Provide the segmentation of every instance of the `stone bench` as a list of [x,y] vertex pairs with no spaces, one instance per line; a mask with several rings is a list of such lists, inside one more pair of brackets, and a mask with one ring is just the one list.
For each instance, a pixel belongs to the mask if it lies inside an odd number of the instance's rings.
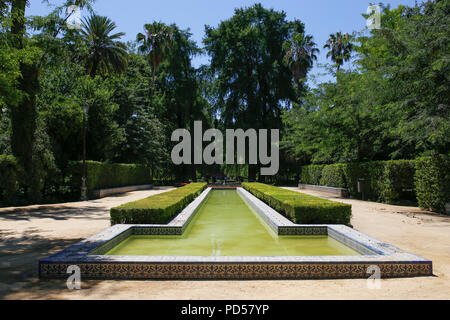
[[344,198],[348,197],[349,194],[348,189],[344,188],[331,187],[314,185],[303,184],[299,184],[299,189],[308,189],[321,192],[335,195],[339,197]]
[[153,188],[153,184],[149,184],[147,185],[143,185],[127,186],[111,188],[99,189],[93,191],[93,194],[95,198],[102,198],[106,196],[111,195],[129,192],[133,191],[151,189]]

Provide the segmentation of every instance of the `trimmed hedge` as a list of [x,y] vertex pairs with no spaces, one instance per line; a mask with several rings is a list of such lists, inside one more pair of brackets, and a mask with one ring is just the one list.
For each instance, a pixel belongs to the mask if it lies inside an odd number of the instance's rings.
[[16,195],[18,188],[18,181],[19,167],[17,161],[15,157],[10,155],[0,155],[0,203],[9,204],[13,202],[13,199]]
[[301,179],[302,183],[314,185],[320,185],[320,181],[322,173],[322,171],[325,166],[326,165],[309,165],[311,166],[306,166],[302,167],[301,175]]
[[365,194],[368,199],[388,203],[394,203],[400,200],[417,200],[418,204],[422,209],[445,213],[445,204],[450,202],[450,157],[446,155],[438,155],[430,157],[424,157],[413,160],[382,161],[359,163],[324,165],[312,165],[302,167],[301,183],[346,188],[352,197],[359,197],[357,190],[357,180],[364,177],[366,184]]
[[207,185],[206,183],[193,183],[171,191],[159,194],[140,200],[124,204],[118,207],[110,209],[111,224],[166,224],[177,214],[181,212],[184,208],[206,189]]
[[244,188],[258,198],[282,214],[295,223],[300,224],[341,224],[350,225],[351,213],[351,205],[344,204],[284,189],[259,183],[243,183]]
[[436,212],[445,213],[445,204],[450,201],[450,156],[441,155],[439,156],[418,158],[416,161],[416,166],[415,181],[418,204],[422,209],[436,211]]
[[[150,184],[152,181],[152,176],[151,171],[147,166],[135,164],[124,164],[106,163],[91,161],[86,162],[88,196],[92,198],[94,189],[110,188],[134,185]],[[71,186],[78,195],[81,185],[82,170],[83,168],[82,162],[70,162],[68,170],[68,174]]]
[[301,183],[327,186],[334,187],[347,188],[352,197],[358,197],[357,186],[358,179],[365,179],[365,195],[367,199],[391,203],[401,199],[414,199],[414,184],[415,164],[415,160],[397,160],[395,161],[379,161],[360,163],[339,164],[325,165],[316,165],[306,166],[302,168],[302,178]]
[[384,162],[384,167],[383,174],[378,182],[379,201],[388,203],[392,203],[400,199],[415,200],[415,185],[414,181],[415,169],[415,160],[399,160],[397,161],[388,161]]

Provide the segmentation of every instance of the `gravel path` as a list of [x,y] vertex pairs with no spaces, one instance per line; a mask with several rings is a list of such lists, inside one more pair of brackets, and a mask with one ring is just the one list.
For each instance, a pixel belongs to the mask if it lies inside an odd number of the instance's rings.
[[37,264],[39,259],[47,256],[109,227],[109,209],[122,203],[144,198],[150,195],[166,191],[171,188],[162,188],[155,190],[131,192],[123,195],[85,202],[21,208],[12,208],[0,209],[0,299],[450,299],[450,217],[428,214],[415,207],[396,206],[346,199],[337,199],[315,192],[301,191],[311,194],[354,205],[352,223],[356,229],[406,250],[427,258],[433,260],[435,277],[382,280],[381,290],[368,290],[366,280],[314,280],[292,281],[82,281],[82,290],[74,291],[68,290],[64,281],[58,280],[40,281],[37,277]]

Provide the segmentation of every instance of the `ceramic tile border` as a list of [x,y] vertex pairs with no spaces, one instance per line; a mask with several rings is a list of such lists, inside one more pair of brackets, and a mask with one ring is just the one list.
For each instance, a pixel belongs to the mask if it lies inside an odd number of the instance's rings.
[[[106,263],[80,263],[81,279],[117,279],[128,280],[132,279],[183,280],[257,280],[280,279],[338,279],[367,278],[371,275],[366,272],[373,263],[350,264],[310,263],[242,263],[236,262],[234,263],[121,263],[112,264]],[[427,276],[432,274],[431,266],[427,264],[399,263],[378,263],[382,278],[393,278]],[[40,274],[42,278],[57,278],[66,279],[68,275],[66,271],[70,264],[46,264],[40,266]]]
[[275,228],[280,235],[293,234],[326,234],[362,253],[358,256],[280,256],[276,257],[254,256],[245,256],[241,257],[231,256],[214,257],[180,256],[109,256],[103,255],[122,240],[133,234],[182,234],[211,190],[208,188],[167,225],[115,225],[90,238],[39,261],[39,275],[43,278],[67,278],[66,270],[69,265],[79,265],[84,278],[132,279],[307,279],[367,277],[366,271],[368,265],[377,265],[382,269],[382,277],[432,276],[432,262],[423,258],[404,251],[387,243],[383,242],[343,225],[296,225],[243,189],[238,189],[239,194],[245,198],[247,203],[266,221],[271,228]]

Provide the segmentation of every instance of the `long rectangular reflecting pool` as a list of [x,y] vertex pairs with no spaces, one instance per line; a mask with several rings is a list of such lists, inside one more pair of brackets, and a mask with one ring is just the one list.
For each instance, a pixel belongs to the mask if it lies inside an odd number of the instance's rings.
[[233,280],[266,279],[330,279],[369,278],[371,269],[379,268],[382,278],[432,276],[432,261],[413,254],[344,225],[299,225],[292,222],[246,190],[239,188],[231,190],[220,190],[215,187],[209,187],[168,223],[163,225],[152,224],[117,224],[91,237],[39,261],[39,277],[44,279],[55,278],[67,279],[67,269],[78,265],[83,279],[158,279],[162,280],[185,279]]
[[177,236],[132,235],[105,254],[108,255],[195,256],[310,256],[333,255],[361,255],[357,251],[326,235],[298,236],[280,236],[274,233],[258,215],[244,201],[238,194],[236,190],[212,190],[197,212],[195,217],[183,235]]

